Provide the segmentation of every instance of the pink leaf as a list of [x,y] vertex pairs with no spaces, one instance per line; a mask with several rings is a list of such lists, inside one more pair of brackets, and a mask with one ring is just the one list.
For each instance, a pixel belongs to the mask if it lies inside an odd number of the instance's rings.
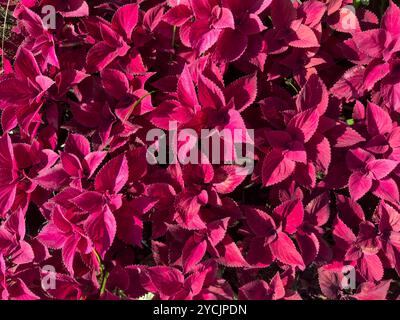
[[252,35],[260,33],[266,29],[262,21],[257,14],[250,14],[242,20],[240,25],[238,28],[241,32],[247,35]]
[[327,172],[332,160],[331,149],[330,143],[328,139],[322,135],[317,132],[310,140],[306,145],[307,151],[307,156],[309,157],[309,161],[313,161],[316,166],[317,171]]
[[390,0],[389,5],[389,7],[382,18],[382,28],[389,32],[393,38],[393,39],[397,38],[400,34],[400,8],[391,0]]
[[345,224],[354,228],[358,227],[361,222],[365,220],[364,212],[361,206],[355,201],[351,198],[346,197],[342,195],[337,195],[337,205],[339,213],[339,217],[342,219]]
[[392,179],[391,178],[387,178],[377,182],[377,183],[373,188],[372,190],[373,194],[382,199],[397,203],[400,200],[399,195],[399,191],[397,183]]
[[112,21],[112,25],[119,33],[124,35],[126,39],[131,39],[132,32],[138,22],[138,18],[139,8],[137,4],[128,4],[123,6],[118,9],[113,17]]
[[166,296],[171,296],[177,293],[182,287],[184,281],[184,277],[180,271],[174,268],[159,266],[154,267],[146,268],[145,273],[147,274],[157,291]]
[[313,233],[307,234],[309,233],[300,234],[302,233],[297,233],[296,236],[297,243],[299,244],[300,251],[305,264],[306,265],[308,265],[314,261],[318,255],[320,246],[319,241],[316,235]]
[[85,229],[88,235],[93,242],[96,249],[100,256],[103,257],[108,249],[109,249],[114,240],[116,232],[116,222],[115,218],[113,214],[107,205],[103,209],[96,212],[91,213],[85,223]]
[[213,185],[218,193],[227,194],[233,192],[245,179],[247,175],[245,170],[241,167],[232,165],[233,166],[224,166],[216,170],[214,174]]
[[332,94],[339,98],[343,98],[347,101],[352,101],[350,100],[361,98],[364,94],[365,89],[364,84],[365,72],[366,70],[364,66],[355,66],[344,73],[344,74],[334,85],[331,89]]
[[388,175],[397,167],[398,163],[399,162],[385,159],[380,159],[378,160],[374,160],[369,162],[367,166],[367,168],[373,174],[375,179],[378,180],[385,178]]
[[61,249],[67,239],[67,237],[62,233],[60,231],[53,223],[48,223],[40,232],[37,237],[38,240],[47,247],[53,249]]
[[220,256],[218,260],[219,263],[226,266],[231,267],[243,267],[248,266],[247,262],[244,258],[242,254],[237,246],[233,240],[227,235],[222,242],[218,245],[218,249]]
[[101,73],[101,77],[104,88],[109,95],[118,100],[125,96],[128,93],[129,87],[128,79],[126,78],[125,74],[120,71],[113,69],[104,69]]
[[82,169],[81,164],[77,156],[64,152],[62,152],[60,157],[63,167],[64,170],[70,175],[74,177],[78,177],[82,173]]
[[386,62],[383,63],[377,64],[375,64],[371,63],[366,70],[365,75],[364,83],[364,87],[369,91],[373,89],[374,85],[379,81],[383,79],[390,71],[390,64]]
[[235,30],[229,29],[225,29],[221,34],[218,40],[215,51],[215,59],[222,62],[231,62],[236,60],[240,58],[244,53],[247,47],[248,43],[248,37],[242,33]]
[[253,238],[250,242],[248,252],[246,258],[251,267],[256,268],[264,268],[270,266],[274,259],[267,243],[263,239],[257,238]]
[[192,47],[196,49],[200,54],[210,49],[216,43],[221,32],[221,29],[210,29],[208,23],[209,22],[197,21],[191,25],[189,33],[189,37]]
[[328,107],[329,97],[327,89],[325,85],[318,75],[313,74],[308,80],[305,85],[302,89],[298,96],[296,101],[297,109],[300,111],[304,111],[308,109],[312,109],[312,110],[316,109],[320,115],[323,115]]
[[360,51],[366,54],[370,57],[375,58],[381,58],[385,48],[388,44],[387,43],[389,35],[385,30],[381,29],[375,29],[357,33],[353,35],[353,39],[356,45]]
[[316,0],[310,0],[312,1],[303,2],[299,9],[299,14],[303,17],[304,21],[303,23],[311,27],[313,27],[319,23],[327,9],[326,4]]
[[124,154],[122,154],[112,159],[106,163],[104,167],[100,170],[95,179],[95,187],[97,191],[109,191],[113,193],[117,193],[123,188],[126,183],[128,179],[129,174],[128,169],[128,163]]
[[354,295],[354,299],[355,298],[359,300],[385,300],[388,293],[391,282],[391,280],[384,280],[386,281],[382,281],[378,284],[374,284],[373,282],[366,282],[361,284],[357,294]]
[[290,176],[294,172],[295,166],[295,162],[294,162],[283,157],[279,151],[273,151],[268,154],[264,160],[262,170],[262,178],[264,186],[270,186],[281,182]]
[[189,272],[200,262],[204,255],[206,251],[207,247],[207,243],[205,240],[197,241],[194,235],[184,244],[186,245],[183,247],[182,256],[182,260],[184,273],[188,273]]
[[201,74],[199,78],[198,89],[198,93],[200,104],[205,108],[212,108],[217,109],[221,108],[226,105],[225,99],[224,95],[222,91],[214,82],[202,75]]
[[300,134],[299,141],[300,139],[305,142],[309,141],[312,137],[318,128],[320,114],[315,110],[307,110],[298,114],[292,118],[288,124],[288,129],[295,134],[298,135]]
[[360,265],[360,271],[363,276],[369,281],[378,281],[382,280],[384,273],[383,267],[380,258],[376,255],[370,255],[364,254],[361,260]]
[[351,196],[355,199],[353,200],[358,200],[361,198],[371,189],[372,185],[372,179],[364,174],[360,172],[355,172],[350,176],[349,183],[349,189]]
[[225,92],[225,96],[227,101],[234,99],[235,106],[238,111],[241,112],[243,111],[252,104],[253,104],[257,96],[257,78],[256,74],[243,77],[233,82],[226,87]]
[[368,131],[371,136],[379,135],[384,135],[392,131],[392,121],[390,115],[384,110],[375,104],[369,102],[367,108],[367,112],[366,116],[367,124]]
[[211,12],[212,26],[213,27],[217,29],[222,29],[229,28],[233,29],[235,28],[235,24],[233,15],[231,11],[227,8],[223,7],[215,6]]
[[245,207],[244,211],[246,218],[247,223],[254,234],[259,237],[266,237],[270,235],[276,228],[274,220],[268,214],[261,210],[249,207]]
[[89,152],[90,154],[90,144],[88,140],[83,136],[78,134],[75,134],[71,133],[70,135],[69,133],[67,140],[65,144],[65,150],[66,152],[74,154],[80,158],[84,158]]
[[191,75],[189,69],[187,65],[186,64],[181,75],[179,78],[177,91],[179,100],[184,106],[189,107],[194,109],[196,105],[198,105],[197,95],[195,89]]
[[356,237],[353,232],[340,218],[336,217],[333,224],[333,234],[335,241],[340,248],[347,250],[348,246],[356,241]]
[[43,170],[38,177],[37,177],[33,180],[36,182],[42,187],[48,190],[59,190],[68,179],[69,177],[67,173],[60,165],[57,165],[52,168]]
[[356,145],[361,142],[365,141],[365,138],[360,135],[357,131],[345,125],[339,124],[333,128],[335,129],[329,131],[327,135],[332,143],[332,147],[341,148],[345,148],[350,147]]
[[306,48],[319,47],[319,42],[313,30],[309,27],[305,25],[301,24],[297,30],[295,32],[293,36],[289,37],[289,45],[296,48]]
[[86,62],[90,71],[100,71],[104,69],[108,65],[118,56],[118,51],[111,47],[104,41],[97,43],[89,49],[86,59]]
[[291,201],[287,201],[283,203],[274,210],[274,213],[278,215],[282,219],[283,223],[283,230],[288,233],[292,234],[296,232],[298,227],[303,223],[304,212],[302,202],[299,200],[293,200]]
[[223,240],[226,234],[228,228],[228,224],[230,219],[229,217],[223,219],[214,221],[208,224],[207,227],[208,239],[213,246],[215,246]]
[[269,245],[272,253],[276,259],[285,264],[290,265],[294,267],[298,266],[300,270],[304,270],[305,266],[303,260],[301,256],[297,250],[293,242],[289,237],[289,236],[282,232],[278,232],[277,239],[271,243]]
[[189,20],[192,15],[192,13],[189,7],[185,5],[181,4],[172,8],[163,16],[163,20],[169,24],[176,26],[182,26],[185,22]]
[[257,281],[250,282],[243,286],[239,288],[239,299],[242,300],[268,300],[269,297],[270,299],[269,291],[270,289],[268,285],[265,281],[261,280],[255,280]]
[[103,161],[107,154],[107,153],[102,151],[98,151],[96,152],[92,152],[86,155],[84,158],[83,166],[86,171],[87,169],[88,175],[88,177],[91,177],[98,167]]

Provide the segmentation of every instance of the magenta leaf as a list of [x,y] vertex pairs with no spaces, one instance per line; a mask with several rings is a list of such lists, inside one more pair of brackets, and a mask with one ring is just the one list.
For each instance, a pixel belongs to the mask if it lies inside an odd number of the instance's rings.
[[112,159],[106,163],[104,167],[100,170],[95,179],[95,186],[96,190],[101,191],[108,191],[113,193],[117,193],[123,188],[126,183],[128,179],[129,172],[128,167],[128,163],[124,154],[122,154]]
[[305,266],[302,258],[300,254],[297,250],[292,240],[286,234],[282,232],[278,232],[277,239],[269,244],[272,254],[281,262],[290,265],[294,267],[299,267],[300,270],[304,270]]
[[88,235],[93,242],[96,249],[100,256],[103,257],[113,242],[115,237],[116,231],[116,222],[115,218],[113,214],[106,205],[103,209],[96,212],[91,213],[86,221],[85,225],[85,229]]

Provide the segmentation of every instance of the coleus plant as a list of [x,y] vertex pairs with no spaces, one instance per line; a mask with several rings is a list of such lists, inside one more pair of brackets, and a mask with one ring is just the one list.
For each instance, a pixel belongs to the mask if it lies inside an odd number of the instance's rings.
[[[221,299],[225,300],[362,299],[398,299],[400,291],[400,124],[400,9],[396,1],[383,1],[379,7],[352,0],[149,0],[69,1],[54,0],[0,1],[7,13],[10,32],[2,42],[0,85],[0,299]],[[242,133],[234,144],[221,136],[230,152],[239,144],[252,144],[255,148],[248,160],[254,161],[254,170],[245,170],[238,163],[226,163],[226,153],[217,163],[203,151],[197,154],[198,163],[149,163],[149,149],[161,150],[158,141],[147,141],[147,133],[156,128],[170,134],[172,121],[178,130],[188,129],[199,135],[202,129]],[[51,5],[56,15],[44,17],[42,7]]]

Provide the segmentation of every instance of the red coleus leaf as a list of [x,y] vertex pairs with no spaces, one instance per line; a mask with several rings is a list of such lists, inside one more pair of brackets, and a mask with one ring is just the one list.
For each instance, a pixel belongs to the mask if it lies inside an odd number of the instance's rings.
[[172,296],[178,292],[181,288],[184,281],[184,277],[180,271],[174,268],[168,267],[156,266],[154,267],[146,268],[144,271],[148,277],[151,283],[149,287],[150,291],[154,292],[158,292],[163,295],[168,297]]
[[311,1],[303,2],[299,9],[299,15],[303,17],[304,19],[304,24],[313,27],[318,24],[321,20],[327,9],[326,4],[323,3],[319,1],[313,0]]
[[268,154],[263,163],[262,172],[263,185],[268,186],[273,185],[283,181],[287,178],[294,172],[295,166],[295,162],[286,158],[278,151],[273,151]]
[[335,96],[339,98],[343,98],[347,101],[354,100],[352,99],[357,99],[363,96],[365,90],[364,85],[365,72],[366,70],[364,66],[357,66],[352,68],[345,72],[343,76],[339,79],[331,89],[331,93],[335,95]]
[[247,222],[250,228],[255,235],[261,237],[265,237],[271,234],[270,233],[276,229],[275,223],[271,216],[261,210],[249,207],[244,210],[246,217]]
[[264,280],[258,280],[248,283],[240,288],[239,289],[239,300],[277,300],[282,299],[285,295],[285,288],[278,272],[273,278],[269,286]]
[[124,154],[122,154],[109,161],[99,172],[96,177],[95,182],[95,187],[97,191],[108,191],[112,193],[117,193],[123,188],[127,181],[129,176],[128,163]]
[[35,179],[35,182],[43,188],[49,190],[59,190],[60,188],[68,179],[69,178],[67,172],[59,165],[56,166],[52,168],[43,170]]
[[393,38],[395,38],[400,34],[399,23],[399,17],[400,9],[392,0],[390,1],[389,2],[389,7],[382,18],[382,28],[389,32]]
[[225,266],[230,267],[235,267],[235,268],[248,266],[247,262],[244,258],[240,250],[232,239],[227,235],[217,247],[220,257],[218,260],[219,263]]
[[304,87],[302,89],[296,101],[296,104],[299,111],[304,111],[308,109],[317,109],[320,115],[324,114],[328,106],[329,101],[327,88],[320,78],[316,75],[311,75]]
[[367,124],[367,128],[370,135],[373,136],[380,134],[380,135],[384,135],[392,131],[392,121],[388,113],[378,106],[370,102],[367,107],[367,112],[366,116]]
[[377,285],[371,282],[367,282],[360,285],[359,292],[357,292],[354,296],[356,299],[361,300],[385,300],[388,293],[391,282],[390,280],[386,280],[381,282]]
[[305,264],[308,265],[315,260],[319,253],[320,245],[320,241],[317,236],[313,233],[307,234],[308,233],[302,234],[297,234],[296,236],[296,240],[299,245],[301,255]]
[[360,271],[361,273],[367,280],[372,281],[378,281],[382,280],[384,271],[383,268],[382,263],[380,259],[377,255],[364,255],[361,260],[360,265]]
[[140,197],[134,199],[131,201],[123,203],[121,208],[115,212],[115,216],[117,225],[117,237],[125,242],[125,243],[142,247],[143,233],[143,215],[153,208],[157,201],[151,198],[147,197]]
[[222,91],[214,82],[202,75],[200,75],[199,80],[198,87],[198,91],[199,101],[202,106],[206,108],[213,108],[217,109],[221,108],[226,105],[225,97]]
[[319,46],[319,42],[314,31],[309,27],[305,25],[301,24],[300,25],[295,31],[289,41],[289,45],[296,48],[308,48],[317,47]]
[[163,16],[163,20],[168,23],[175,26],[181,26],[192,17],[192,13],[189,7],[185,5],[181,4],[176,6],[175,6],[168,10],[168,12]]
[[371,90],[377,82],[383,79],[390,71],[390,66],[388,63],[384,62],[385,63],[374,64],[370,64],[367,69],[365,73],[364,83],[364,87],[368,90]]
[[349,181],[349,188],[351,196],[356,200],[360,199],[363,196],[371,189],[372,185],[372,179],[364,174],[360,172],[356,172],[351,175]]
[[213,185],[218,193],[227,194],[233,192],[243,181],[246,177],[246,171],[242,167],[234,166],[226,166],[222,167],[214,173]]
[[96,250],[102,258],[113,242],[115,237],[117,227],[115,217],[107,205],[103,209],[96,212],[91,213],[85,223],[85,229],[89,237],[93,242]]
[[292,118],[288,124],[288,128],[289,132],[293,132],[293,134],[298,136],[298,140],[302,140],[307,143],[312,137],[316,131],[318,127],[319,121],[319,113],[314,110],[308,110],[303,112],[302,112]]
[[112,69],[104,69],[101,73],[102,82],[105,89],[112,97],[118,100],[125,96],[129,88],[128,80],[124,74],[120,71]]
[[186,273],[190,271],[194,268],[196,264],[200,262],[203,257],[205,253],[207,248],[207,244],[205,240],[197,240],[195,235],[186,242],[182,252],[183,269],[185,273]]
[[121,34],[125,36],[126,39],[131,39],[132,32],[138,22],[138,18],[139,8],[137,4],[129,4],[123,6],[118,9],[114,15],[112,20],[112,24],[113,28]]
[[216,45],[215,53],[215,57],[218,61],[227,62],[231,62],[236,60],[240,58],[244,53],[248,45],[248,37],[244,34],[238,31],[230,29],[225,29],[221,34]]
[[200,54],[208,50],[213,46],[214,46],[218,39],[221,33],[221,29],[213,29],[215,28],[210,29],[208,22],[199,20],[192,24],[189,30],[189,40],[192,47],[196,49]]
[[[22,0],[1,3],[0,12],[11,11],[14,18],[6,21],[0,80],[0,115],[2,129],[0,139],[0,298],[5,299],[125,299],[156,299],[163,300],[196,299],[395,299],[400,265],[400,207],[399,203],[400,161],[400,7],[392,0],[366,7],[348,0],[183,0],[149,1]],[[346,279],[343,269],[354,273],[355,286],[347,290],[342,284]],[[189,163],[180,163],[186,151],[199,152]],[[41,9],[55,7],[56,22]],[[55,287],[37,286],[50,277],[55,280]],[[192,144],[177,139],[189,131]]]
[[287,233],[292,234],[296,232],[298,227],[303,223],[304,212],[302,202],[299,200],[294,200],[292,201],[288,201],[283,203],[274,210],[274,213],[279,216],[282,222],[283,230]]
[[225,90],[225,96],[228,102],[229,100],[234,99],[236,109],[240,111],[240,112],[244,110],[252,104],[255,100],[257,96],[257,79],[256,75],[249,75],[251,76],[246,76],[239,79],[227,86]]
[[375,29],[357,33],[353,37],[354,42],[359,50],[364,53],[368,56],[372,58],[381,58],[386,46],[388,45],[389,37],[388,33],[382,29]]
[[276,240],[270,243],[270,248],[273,255],[282,263],[290,265],[294,267],[298,267],[303,271],[305,267],[304,262],[300,254],[297,250],[293,242],[289,237],[289,236],[282,232],[278,232]]
[[189,69],[187,65],[186,64],[179,78],[178,83],[177,93],[178,95],[179,101],[185,106],[193,108],[197,105],[198,105],[197,95],[195,89],[192,77]]

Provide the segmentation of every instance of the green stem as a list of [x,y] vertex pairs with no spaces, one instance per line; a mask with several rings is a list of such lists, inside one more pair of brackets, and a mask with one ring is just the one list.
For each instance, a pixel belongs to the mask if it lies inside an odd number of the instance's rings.
[[10,2],[12,0],[8,0],[6,8],[4,20],[3,24],[2,37],[2,42],[1,46],[2,54],[2,61],[1,68],[2,68],[0,73],[3,73],[4,69],[4,49],[5,33],[7,21],[8,14]]
[[289,86],[297,93],[299,92],[298,90],[290,80],[286,80],[285,83],[285,84]]
[[102,263],[101,259],[99,255],[95,249],[93,249],[93,252],[95,255],[100,267],[100,271],[102,272]]
[[101,286],[100,291],[100,296],[103,295],[106,289],[106,285],[109,275],[109,271],[108,273],[107,271],[103,277]]
[[[176,36],[177,28],[175,25],[173,28],[172,42],[171,45],[172,45],[172,49],[175,49]],[[173,55],[172,51],[171,54],[170,60],[172,61]],[[177,5],[180,5],[180,1],[182,0],[178,0],[177,3]]]
[[175,25],[173,28],[172,43],[172,49],[176,48],[175,47],[176,35],[177,28]]
[[109,272],[104,273],[104,266],[102,262],[101,258],[95,249],[93,249],[93,252],[95,255],[100,267],[100,272],[101,284],[99,293],[100,297],[105,292],[106,288],[106,284],[109,276]]
[[135,102],[130,109],[127,114],[124,118],[123,123],[125,123],[129,118],[134,110],[138,104],[142,102],[146,97],[150,96],[157,91],[152,91],[148,93]]

